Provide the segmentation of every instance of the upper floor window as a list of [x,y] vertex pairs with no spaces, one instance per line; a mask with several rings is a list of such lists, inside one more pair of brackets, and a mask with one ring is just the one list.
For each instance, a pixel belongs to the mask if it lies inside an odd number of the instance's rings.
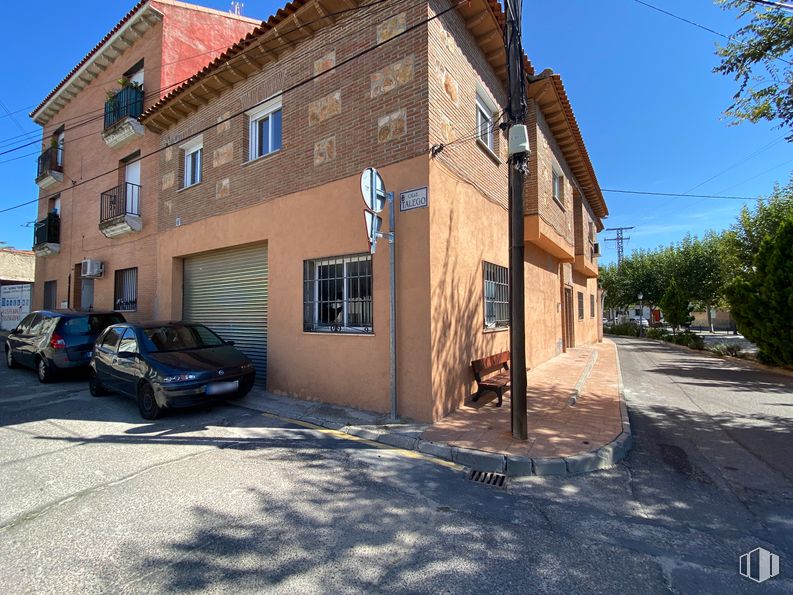
[[55,134],[53,138],[53,143],[56,151],[55,158],[55,162],[56,166],[63,168],[63,155],[65,140],[65,136],[64,127],[62,126]]
[[246,114],[249,120],[249,145],[248,160],[251,161],[282,149],[282,117],[281,100],[279,96],[277,99],[268,101],[250,110]]
[[563,181],[564,179],[562,173],[554,166],[552,170],[552,198],[564,209],[564,186]]
[[179,147],[184,151],[184,166],[183,187],[185,188],[200,183],[202,179],[203,143],[203,137],[200,135]]
[[491,151],[495,152],[495,130],[494,114],[498,111],[493,101],[489,99],[488,95],[478,85],[476,97],[476,111],[477,139]]

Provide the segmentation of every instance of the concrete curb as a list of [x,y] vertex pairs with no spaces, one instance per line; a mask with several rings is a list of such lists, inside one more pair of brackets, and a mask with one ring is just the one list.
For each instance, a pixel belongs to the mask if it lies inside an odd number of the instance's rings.
[[593,349],[588,362],[581,374],[571,393],[571,397],[568,401],[568,406],[574,406],[580,397],[581,391],[586,383],[598,358],[598,350]]
[[[625,401],[619,357],[616,352],[618,384],[622,430],[612,441],[594,450],[568,457],[546,458],[533,458],[455,446],[421,439],[420,435],[428,425],[421,424],[399,425],[371,425],[365,426],[341,423],[337,420],[329,420],[317,416],[311,410],[291,415],[285,411],[283,404],[268,409],[266,401],[254,409],[285,419],[308,424],[405,450],[416,451],[429,456],[481,471],[501,473],[511,477],[540,476],[572,476],[614,466],[626,456],[633,444],[632,434]],[[582,389],[590,374],[597,359],[597,354],[590,361],[578,381],[574,393]]]

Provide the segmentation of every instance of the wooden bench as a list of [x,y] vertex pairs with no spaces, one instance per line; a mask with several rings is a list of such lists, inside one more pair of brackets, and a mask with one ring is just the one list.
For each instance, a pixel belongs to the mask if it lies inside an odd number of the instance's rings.
[[471,399],[476,403],[483,392],[489,391],[496,392],[498,399],[496,406],[499,407],[502,405],[502,398],[505,391],[510,389],[511,378],[509,370],[510,351],[505,351],[498,354],[472,361],[471,365],[477,382],[478,388],[476,395]]

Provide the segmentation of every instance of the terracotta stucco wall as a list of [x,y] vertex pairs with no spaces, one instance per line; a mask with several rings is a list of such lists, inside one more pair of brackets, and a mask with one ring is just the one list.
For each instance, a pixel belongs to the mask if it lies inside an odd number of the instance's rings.
[[[311,333],[303,331],[303,260],[368,252],[358,174],[344,179],[163,232],[159,237],[158,264],[161,273],[158,287],[159,317],[179,319],[182,313],[182,259],[193,254],[239,245],[267,242],[269,263],[268,390],[305,398],[383,412],[389,411],[389,259],[387,242],[381,240],[373,260],[374,335]],[[397,214],[397,272],[398,338],[400,415],[421,420],[431,419],[432,397],[430,390],[430,326],[428,221],[427,208]],[[380,169],[388,188],[397,192],[428,185],[427,157],[421,157]]]

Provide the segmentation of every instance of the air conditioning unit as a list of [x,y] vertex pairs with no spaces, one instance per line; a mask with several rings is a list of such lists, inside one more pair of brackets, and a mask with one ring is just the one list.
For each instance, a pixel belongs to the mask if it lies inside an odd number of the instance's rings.
[[86,278],[101,278],[103,274],[103,264],[101,261],[90,259],[84,259],[81,264],[81,277]]
[[596,256],[600,256],[600,252],[599,243],[594,243],[594,255]]

